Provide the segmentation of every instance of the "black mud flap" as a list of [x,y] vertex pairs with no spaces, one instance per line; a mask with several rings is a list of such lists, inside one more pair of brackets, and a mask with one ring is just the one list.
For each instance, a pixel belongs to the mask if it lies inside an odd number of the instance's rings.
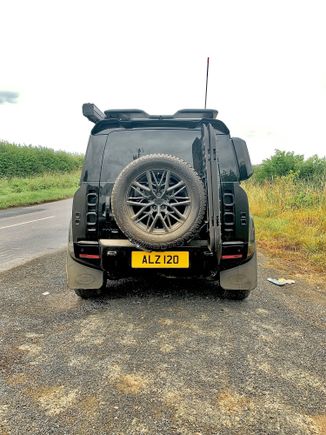
[[209,233],[209,249],[216,259],[218,265],[220,262],[222,248],[221,231],[221,209],[220,200],[221,190],[219,169],[217,151],[217,138],[213,128],[210,124],[202,126],[203,159],[205,164],[207,199],[207,217]]
[[251,259],[244,263],[230,269],[224,270],[220,272],[220,285],[224,290],[235,291],[241,291],[245,290],[250,291],[257,287],[257,262],[256,251]]
[[75,260],[71,256],[69,252],[67,252],[66,271],[68,288],[73,289],[99,289],[103,286],[104,280],[104,271],[90,267],[80,263]]

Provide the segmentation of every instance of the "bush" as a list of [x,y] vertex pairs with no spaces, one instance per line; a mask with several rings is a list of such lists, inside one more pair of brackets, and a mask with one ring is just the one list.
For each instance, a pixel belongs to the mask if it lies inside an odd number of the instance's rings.
[[84,156],[79,154],[74,154],[62,151],[55,151],[49,148],[43,147],[24,146],[13,144],[6,142],[0,142],[0,178],[27,177],[48,173],[68,173],[80,169],[83,162]]
[[302,162],[302,163],[298,169],[298,178],[304,180],[317,182],[324,183],[326,179],[326,158],[320,158],[315,155],[306,160]]
[[298,155],[293,152],[288,152],[279,150],[275,150],[274,155],[268,159],[265,159],[262,164],[256,166],[255,169],[253,180],[259,182],[272,181],[280,177],[285,177],[292,174],[294,181],[309,181],[322,187],[325,182],[326,178],[326,158],[320,158],[316,155],[305,160],[304,159],[303,155]]

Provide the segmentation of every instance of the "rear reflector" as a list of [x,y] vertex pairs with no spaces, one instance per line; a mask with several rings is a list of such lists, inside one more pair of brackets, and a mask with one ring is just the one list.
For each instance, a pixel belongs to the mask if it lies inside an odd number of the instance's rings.
[[242,258],[242,254],[236,254],[232,255],[222,255],[221,258],[223,260],[233,259],[237,259]]
[[80,259],[81,258],[92,259],[100,259],[100,255],[96,254],[84,254],[83,253],[79,254]]

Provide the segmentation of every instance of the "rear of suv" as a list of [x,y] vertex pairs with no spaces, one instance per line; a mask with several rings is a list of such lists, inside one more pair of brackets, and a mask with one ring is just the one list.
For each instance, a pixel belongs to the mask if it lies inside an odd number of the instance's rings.
[[83,114],[95,124],[91,132],[81,177],[80,186],[74,196],[67,257],[67,270],[68,286],[83,298],[100,294],[106,287],[107,281],[128,277],[156,275],[174,277],[198,277],[216,281],[223,296],[235,299],[245,299],[257,285],[257,268],[253,219],[250,215],[247,195],[239,183],[252,175],[252,168],[246,144],[242,139],[232,138],[226,125],[216,118],[218,111],[205,109],[183,109],[170,116],[152,116],[140,110],[108,110],[103,113],[93,104],[83,104]]

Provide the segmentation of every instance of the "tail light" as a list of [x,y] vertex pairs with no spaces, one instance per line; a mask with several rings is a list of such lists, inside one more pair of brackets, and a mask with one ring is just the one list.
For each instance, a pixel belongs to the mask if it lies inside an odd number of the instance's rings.
[[89,192],[87,195],[87,209],[86,218],[87,232],[90,233],[95,233],[96,231],[97,219],[97,209],[98,197],[96,193],[94,192]]

